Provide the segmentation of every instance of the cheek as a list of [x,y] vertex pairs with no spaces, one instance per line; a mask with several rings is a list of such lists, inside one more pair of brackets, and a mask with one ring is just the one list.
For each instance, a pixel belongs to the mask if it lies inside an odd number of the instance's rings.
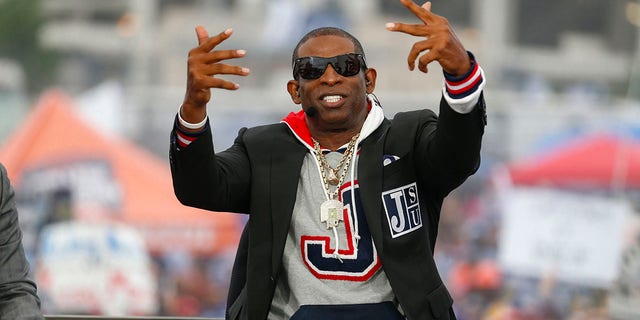
[[354,96],[354,99],[358,106],[364,103],[365,106],[367,103],[367,96],[366,91],[364,88],[359,87],[353,91],[358,93]]
[[297,94],[298,99],[303,103],[312,101],[312,99],[310,95],[311,92],[313,92],[313,89],[308,87],[308,85],[306,86],[302,86],[302,85],[298,87]]
[[315,105],[311,98],[304,95],[300,95],[302,96],[298,99],[300,99],[300,103],[302,107],[306,108],[307,107]]

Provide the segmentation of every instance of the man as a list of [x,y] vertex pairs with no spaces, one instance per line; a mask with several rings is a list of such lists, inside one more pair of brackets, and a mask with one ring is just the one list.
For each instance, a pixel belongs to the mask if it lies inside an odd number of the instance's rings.
[[217,76],[227,74],[245,76],[250,72],[247,68],[225,64],[225,60],[244,57],[244,50],[214,50],[233,33],[230,29],[210,38],[202,27],[196,27],[199,46],[189,51],[187,93],[177,116],[172,134],[170,157],[175,193],[183,204],[210,210],[249,213],[247,244],[246,285],[231,308],[230,319],[454,319],[452,300],[437,272],[433,256],[441,205],[444,197],[478,169],[482,133],[486,122],[482,92],[484,81],[482,71],[454,34],[445,18],[431,13],[429,1],[421,7],[409,0],[402,0],[403,4],[424,23],[412,25],[397,23],[387,24],[387,29],[427,38],[415,43],[408,57],[409,70],[413,70],[417,58],[419,70],[426,73],[428,62],[437,61],[446,73],[438,117],[430,110],[399,113],[392,120],[386,119],[374,93],[376,70],[367,67],[362,47],[357,39],[339,28],[324,28],[313,30],[301,39],[293,54],[293,79],[286,84],[292,101],[303,109],[285,117],[281,123],[241,130],[232,147],[214,154],[206,107],[213,87],[235,91],[240,86]]
[[28,278],[29,270],[29,265],[26,259],[22,243],[22,234],[19,226],[18,213],[15,206],[14,191],[9,181],[5,167],[0,163],[0,289],[0,319],[43,319],[40,308],[40,301],[37,295],[36,284]]

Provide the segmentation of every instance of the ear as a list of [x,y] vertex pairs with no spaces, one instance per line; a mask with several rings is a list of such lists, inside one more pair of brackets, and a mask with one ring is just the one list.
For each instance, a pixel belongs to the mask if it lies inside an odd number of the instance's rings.
[[365,71],[365,75],[366,93],[369,94],[374,92],[377,75],[377,71],[373,68],[369,68]]
[[295,104],[301,104],[301,101],[299,89],[299,84],[297,80],[289,80],[287,84],[287,90],[289,93],[292,100]]

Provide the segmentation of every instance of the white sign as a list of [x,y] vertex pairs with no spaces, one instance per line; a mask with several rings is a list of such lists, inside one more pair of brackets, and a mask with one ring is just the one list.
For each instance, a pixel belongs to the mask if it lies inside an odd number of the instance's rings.
[[560,280],[598,287],[609,287],[617,275],[623,246],[623,238],[626,221],[632,209],[625,200],[606,198],[593,195],[572,193],[554,190],[517,188],[505,195],[502,207],[502,231],[499,244],[499,260],[505,271],[517,274],[542,277],[551,275]]
[[69,313],[94,314],[114,316],[137,315],[151,315],[156,313],[158,307],[156,281],[150,259],[145,247],[144,240],[135,229],[122,225],[103,225],[75,222],[63,222],[45,226],[43,231],[36,272],[36,277],[39,287],[39,293],[43,301],[43,310],[47,313]]

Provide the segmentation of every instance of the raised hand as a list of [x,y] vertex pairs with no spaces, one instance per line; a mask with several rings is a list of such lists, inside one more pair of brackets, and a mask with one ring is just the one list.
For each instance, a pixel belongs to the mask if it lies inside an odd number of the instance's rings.
[[470,59],[464,47],[455,34],[447,19],[431,12],[431,2],[427,2],[421,6],[419,6],[411,0],[400,0],[402,4],[412,12],[423,23],[415,24],[407,24],[398,22],[386,24],[386,28],[391,31],[404,33],[420,37],[425,37],[426,39],[414,43],[407,58],[409,69],[414,71],[415,65],[415,60],[418,59],[418,69],[424,73],[428,72],[427,65],[433,61],[437,61],[446,72],[456,76],[460,76],[468,72],[471,66]]
[[186,93],[181,110],[181,115],[186,122],[199,123],[206,115],[206,105],[211,98],[211,88],[217,88],[229,90],[235,90],[239,88],[239,84],[219,78],[217,75],[224,74],[246,76],[250,73],[249,69],[238,66],[226,64],[225,60],[243,57],[246,53],[245,50],[213,50],[220,44],[232,35],[232,29],[228,29],[210,38],[205,28],[197,25],[196,30],[198,41],[198,46],[189,51],[188,60],[188,68]]

